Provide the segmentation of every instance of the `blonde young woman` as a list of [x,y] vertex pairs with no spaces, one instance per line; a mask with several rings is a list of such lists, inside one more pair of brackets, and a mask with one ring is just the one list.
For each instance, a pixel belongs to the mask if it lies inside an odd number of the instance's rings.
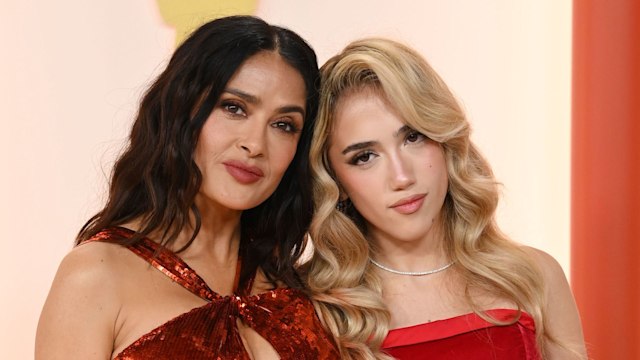
[[307,270],[308,282],[314,294],[317,308],[340,345],[343,358],[350,359],[395,357],[401,359],[577,359],[586,357],[580,319],[568,284],[559,264],[545,252],[511,242],[497,227],[494,216],[498,200],[497,184],[489,165],[469,138],[470,128],[463,112],[446,85],[422,57],[406,46],[386,39],[365,39],[352,43],[323,66],[320,110],[310,156],[313,175],[316,212],[310,231],[316,250]]

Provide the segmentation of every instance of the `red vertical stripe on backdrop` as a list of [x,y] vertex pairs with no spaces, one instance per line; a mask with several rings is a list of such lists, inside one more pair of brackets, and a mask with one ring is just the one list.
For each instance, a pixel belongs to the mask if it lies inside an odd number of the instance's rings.
[[573,288],[581,315],[590,358],[598,360],[613,359],[640,359],[640,0],[573,0],[572,161],[572,183],[571,221],[572,241],[571,276]]

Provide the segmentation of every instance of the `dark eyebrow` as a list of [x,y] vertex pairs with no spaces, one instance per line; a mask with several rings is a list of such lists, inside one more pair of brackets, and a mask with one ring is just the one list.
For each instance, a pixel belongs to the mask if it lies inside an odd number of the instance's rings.
[[412,131],[414,131],[414,129],[407,125],[405,125],[400,128],[394,133],[394,137],[398,137],[402,135],[404,135]]
[[[349,145],[342,152],[343,155],[345,155],[349,152],[359,150],[366,148],[371,147],[379,143],[376,141],[364,141],[366,142],[361,142]],[[415,130],[408,125],[404,125],[394,133],[394,137],[398,137],[405,134]]]
[[293,105],[289,105],[291,106],[284,106],[278,109],[278,112],[281,113],[286,113],[297,112],[301,114],[304,119],[305,115],[305,112],[303,108],[299,106]]
[[379,143],[376,141],[366,141],[364,142],[363,142],[352,144],[346,147],[342,152],[343,155],[345,155],[349,152],[355,151],[374,146],[375,145]]
[[[247,93],[238,89],[232,88],[228,88],[223,91],[235,95],[241,98],[251,104],[258,104],[261,102],[259,98],[253,95]],[[297,112],[301,114],[304,119],[305,113],[304,108],[296,105],[289,105],[278,108],[278,113],[284,113]]]
[[256,104],[260,102],[259,98],[255,96],[234,88],[228,88],[223,91],[234,95],[235,95],[252,104]]

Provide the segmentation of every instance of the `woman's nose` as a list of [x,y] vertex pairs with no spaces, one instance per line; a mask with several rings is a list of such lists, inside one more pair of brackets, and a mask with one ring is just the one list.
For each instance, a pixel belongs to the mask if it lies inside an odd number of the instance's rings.
[[392,190],[402,190],[411,187],[415,182],[415,175],[412,168],[411,163],[400,154],[399,154],[391,158],[390,175],[390,182]]
[[237,143],[239,148],[245,152],[246,152],[249,157],[255,157],[262,156],[264,153],[266,140],[265,138],[266,134],[264,130],[264,126],[260,122],[256,121],[242,129],[242,134]]

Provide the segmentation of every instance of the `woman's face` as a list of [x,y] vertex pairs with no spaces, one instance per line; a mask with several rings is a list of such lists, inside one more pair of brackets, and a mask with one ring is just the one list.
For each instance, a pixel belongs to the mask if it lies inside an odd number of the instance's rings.
[[246,60],[228,82],[217,103],[202,129],[194,154],[195,161],[202,174],[202,184],[196,200],[199,207],[210,205],[236,210],[245,210],[259,205],[274,192],[295,154],[305,115],[306,93],[303,78],[297,70],[288,64],[275,52],[263,51]]
[[406,125],[394,107],[374,90],[364,89],[342,95],[338,102],[334,119],[335,123],[329,141],[328,158],[343,192],[348,197],[367,224],[368,236],[375,241],[414,241],[426,238],[439,217],[447,191],[448,177],[443,151],[439,144],[429,139]]

